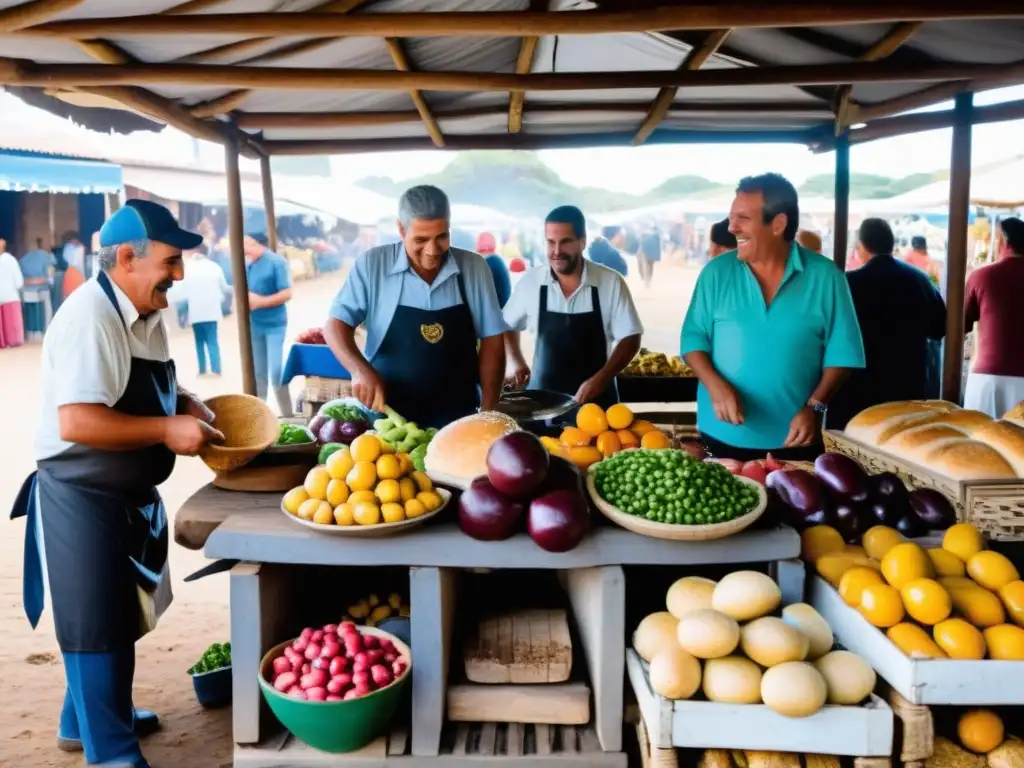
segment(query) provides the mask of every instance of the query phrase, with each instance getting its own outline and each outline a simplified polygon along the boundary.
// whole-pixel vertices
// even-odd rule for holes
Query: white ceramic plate
[[[451,493],[445,488],[434,488],[442,498],[442,504],[438,509],[421,516],[394,523],[381,523],[374,525],[359,525],[341,526],[333,524],[327,525],[304,520],[288,512],[283,505],[283,500],[280,508],[282,513],[295,523],[324,534],[350,537],[355,538],[376,538],[397,535],[419,526],[440,514],[447,506],[451,499]]]

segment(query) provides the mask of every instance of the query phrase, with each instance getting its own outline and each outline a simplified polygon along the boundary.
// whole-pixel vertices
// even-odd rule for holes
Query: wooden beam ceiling
[[[516,73],[522,75],[529,74],[532,70],[540,38],[535,35],[522,38],[515,68]],[[525,91],[512,91],[510,94],[508,114],[508,132],[512,134],[519,133],[522,129]],[[546,11],[548,7],[548,0],[530,0],[529,12],[537,12]]]
[[[31,0],[27,2],[0,10],[0,34],[12,33],[48,21],[58,15],[81,4],[82,0]]]
[[[432,141],[436,147],[443,148],[445,144],[445,139],[421,91],[413,87],[409,93],[415,107]],[[403,46],[399,40],[392,38],[385,38],[386,45],[397,70],[401,72],[409,72],[413,71]]]
[[[663,87],[659,91],[650,108],[633,139],[633,145],[637,146],[643,143],[664,119],[673,103],[678,91],[677,87]],[[720,29],[708,33],[699,47],[692,48],[678,67],[678,71],[695,71],[700,69],[719,49],[725,41],[732,29]]]
[[[45,23],[23,31],[27,34],[72,39],[137,35],[197,34],[248,35],[266,37],[299,36],[327,38],[345,36],[398,37],[578,35],[734,28],[804,27],[925,20],[961,20],[1024,17],[1024,6],[1016,0],[977,0],[968,5],[945,5],[926,0],[896,0],[885,4],[827,4],[812,2],[678,4],[637,11],[611,12],[598,11],[546,12],[497,12],[373,13],[357,15],[318,13],[205,14],[192,16],[143,15],[96,19],[76,19]]]
[[[251,92],[245,89],[232,91],[214,99],[190,106],[188,110],[195,118],[211,118],[231,113],[244,102]]]

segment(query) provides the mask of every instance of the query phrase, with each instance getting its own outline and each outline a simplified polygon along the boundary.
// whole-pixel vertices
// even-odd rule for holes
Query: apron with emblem
[[[39,462],[37,470],[25,481],[10,517],[27,517],[23,588],[24,608],[32,626],[36,627],[49,589],[58,643],[64,652],[110,652],[124,649],[152,629],[172,599],[168,563],[168,524],[165,510],[156,487],[170,476],[176,457],[164,444],[128,451],[105,451],[77,444],[62,453]],[[113,410],[133,416],[160,417],[174,416],[178,404],[174,361],[161,362],[132,357],[128,385]],[[97,280],[120,316],[126,335],[128,330],[107,275],[101,272]]]
[[[542,286],[540,290],[538,319],[533,368],[528,388],[550,390],[574,396],[582,384],[598,372],[607,362],[607,342],[597,286],[591,286],[592,311],[574,314],[549,312],[547,301],[549,286]],[[604,409],[620,401],[615,379],[594,401]]]
[[[475,412],[480,404],[478,349],[475,327],[460,274],[457,278],[462,303],[445,309],[427,310],[399,305],[371,363],[385,383],[388,405],[407,419],[423,427],[440,427]]]

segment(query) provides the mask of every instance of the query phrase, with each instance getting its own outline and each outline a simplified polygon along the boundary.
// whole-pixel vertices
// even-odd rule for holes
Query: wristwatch
[[[824,416],[828,408],[827,404],[812,399],[807,402],[806,406],[810,408],[816,416]]]

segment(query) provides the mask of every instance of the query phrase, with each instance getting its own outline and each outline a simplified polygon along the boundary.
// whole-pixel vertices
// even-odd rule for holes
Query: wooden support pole
[[[532,36],[613,34],[742,28],[806,27],[907,21],[962,20],[1024,17],[1024,7],[1016,0],[976,0],[969,4],[937,4],[928,0],[903,0],[887,3],[826,4],[814,2],[672,4],[634,11],[496,12],[400,12],[353,15],[318,13],[205,14],[190,16],[146,15],[67,20],[41,25],[32,32],[74,39],[136,35],[201,34],[247,35],[271,37],[294,36],[323,37],[359,36],[368,37],[527,37]]]
[[[644,120],[640,126],[633,140],[634,146],[642,144],[658,126],[670,110],[678,91],[677,87],[662,87],[654,100]],[[732,29],[721,29],[710,32],[699,47],[692,48],[678,67],[678,71],[695,71],[701,68],[717,51],[725,41]]]
[[[436,147],[443,148],[445,144],[445,139],[423,95],[420,90],[414,88],[409,90],[409,94],[418,113],[431,139]],[[401,41],[394,38],[385,38],[385,43],[396,69],[401,72],[413,72],[412,68]]]
[[[137,60],[118,46],[105,40],[97,39],[95,40],[83,40],[77,42],[78,48],[101,64],[122,65],[133,63]]]
[[[845,271],[848,251],[850,180],[850,147],[848,135],[844,134],[837,138],[835,154],[834,219],[834,244],[833,257],[836,264],[841,271]]]
[[[950,167],[950,196],[945,274],[945,294],[947,309],[947,325],[942,364],[942,399],[960,404],[963,376],[964,350],[964,310],[971,175],[973,93],[957,95],[955,102]]]
[[[12,33],[47,21],[63,12],[79,5],[84,0],[30,0],[30,1],[5,8],[0,11],[0,34]]]
[[[251,333],[249,297],[244,250],[244,215],[239,162],[239,147],[234,137],[229,137],[225,144],[227,191],[227,226],[231,253],[232,279],[234,290],[242,371],[243,390],[245,394],[256,395],[256,384]]]
[[[236,90],[227,93],[217,98],[191,106],[187,109],[195,118],[209,118],[231,113],[244,102],[251,92],[247,90]]]
[[[515,69],[516,74],[527,74],[531,72],[540,38],[536,36],[522,37]],[[507,129],[510,134],[518,133],[522,130],[523,114],[525,99],[525,91],[511,91],[509,100]],[[529,12],[548,11],[548,0],[531,0],[528,8]]]
[[[206,87],[318,90],[427,90],[479,92],[526,91],[568,91],[683,87],[692,88],[767,85],[831,85],[865,82],[923,82],[949,80],[972,80],[993,77],[1006,78],[1009,68],[1002,65],[947,63],[897,65],[891,62],[708,69],[697,71],[620,71],[616,72],[520,74],[433,71],[411,72],[365,69],[328,69],[289,67],[158,64],[113,65],[83,64],[37,64],[0,58],[0,85],[47,87],[89,87],[123,85],[196,85]]]
[[[278,238],[276,226],[276,217],[271,164],[269,157],[264,156],[260,158],[262,189],[267,229],[268,246],[271,251],[277,252],[278,244]]]

